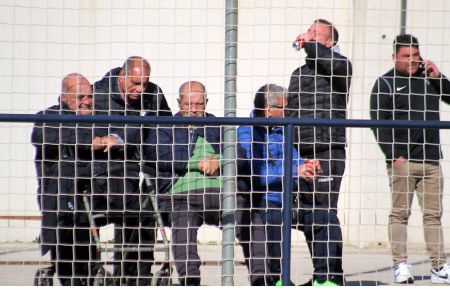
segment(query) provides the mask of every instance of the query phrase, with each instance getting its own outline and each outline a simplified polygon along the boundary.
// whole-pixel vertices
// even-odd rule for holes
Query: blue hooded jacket
[[[238,128],[238,140],[241,147],[246,151],[246,157],[249,161],[251,165],[250,171],[251,179],[251,191],[254,193],[260,192],[263,198],[274,202],[280,205],[282,204],[283,180],[284,171],[283,162],[284,158],[283,143],[284,142],[283,127],[242,126]],[[293,176],[296,177],[298,174],[298,166],[304,164],[304,160],[299,157],[298,152],[294,147],[293,154]],[[294,188],[297,188],[298,180],[294,177]]]

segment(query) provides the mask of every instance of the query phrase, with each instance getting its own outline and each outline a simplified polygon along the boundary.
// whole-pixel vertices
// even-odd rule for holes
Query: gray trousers
[[[200,285],[200,271],[201,261],[198,254],[197,243],[197,233],[199,228],[204,224],[221,226],[221,195],[219,192],[215,193],[196,193],[190,192],[189,195],[185,194],[173,195],[171,201],[171,206],[172,210],[170,214],[172,226],[172,251],[175,264],[179,277],[180,285]],[[250,283],[253,285],[265,285],[264,279],[266,270],[265,261],[266,256],[265,251],[265,233],[260,221],[255,223],[254,218],[250,209],[251,203],[249,198],[238,194],[236,197],[236,236],[239,240],[243,250],[247,267],[250,273]]]
[[[170,215],[172,223],[172,251],[175,264],[179,277],[180,285],[200,285],[200,271],[201,261],[198,254],[197,243],[197,233],[199,228],[204,224],[220,226],[220,193],[195,193],[191,192],[188,194],[180,194],[172,196],[172,202],[173,210]]]

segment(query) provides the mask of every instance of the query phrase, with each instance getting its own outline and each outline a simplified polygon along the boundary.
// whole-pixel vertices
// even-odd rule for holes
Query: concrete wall
[[[93,82],[100,79],[109,69],[120,66],[129,55],[143,55],[152,65],[152,80],[163,88],[172,110],[176,110],[177,87],[185,80],[194,79],[204,82],[208,88],[210,112],[223,117],[224,39],[224,0],[177,1],[173,0],[148,1],[94,0],[65,1],[57,0],[2,0],[0,5],[0,113],[33,113],[56,103],[62,77],[71,72],[80,72]],[[342,52],[352,60],[354,69],[348,116],[355,119],[368,119],[369,94],[376,78],[391,67],[392,40],[400,30],[400,1],[384,0],[353,1],[349,0],[324,1],[302,0],[240,0],[239,4],[238,71],[238,116],[249,116],[254,92],[264,84],[270,82],[288,87],[290,75],[295,68],[303,64],[304,53],[294,51],[290,46],[296,36],[307,29],[315,18],[324,18],[334,22],[340,33],[340,47]],[[387,220],[390,203],[390,196],[383,157],[369,129],[349,129],[348,165],[340,199],[340,214],[346,242],[361,247],[383,244],[387,241]],[[33,162],[33,149],[29,142],[31,124],[17,124],[1,123],[0,131],[0,216],[23,215],[38,215],[35,197],[36,185]],[[432,59],[444,73],[450,73],[450,2],[443,0],[427,1],[409,0],[408,5],[407,32],[418,36],[424,58]],[[30,241],[38,235],[38,222],[0,220],[0,241]],[[420,213],[415,202],[410,231],[411,245],[421,245],[422,235]],[[220,239],[219,231],[207,229],[201,239]],[[448,131],[442,131],[444,154],[449,155]],[[450,116],[448,105],[442,105],[442,119],[448,120]],[[445,188],[444,207],[450,211],[449,190]],[[449,161],[444,160],[444,174],[448,176]],[[449,227],[448,215],[444,213],[444,226]],[[294,233],[295,238],[301,239],[301,235]]]

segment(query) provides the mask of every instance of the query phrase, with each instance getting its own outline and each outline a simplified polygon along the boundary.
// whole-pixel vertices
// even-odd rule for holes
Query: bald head
[[[65,103],[69,108],[74,111],[79,115],[92,115],[92,87],[88,80],[82,75],[78,73],[72,73],[65,76],[62,81],[61,90],[61,97],[60,95],[61,102]]]
[[[129,101],[137,101],[141,99],[141,94],[145,91],[148,84],[151,71],[150,65],[148,61],[143,58],[139,56],[131,56],[126,60],[119,73],[119,88],[123,96]]]
[[[197,81],[187,81],[180,86],[178,103],[181,115],[185,117],[204,117],[207,100],[206,90],[205,86],[201,83]]]

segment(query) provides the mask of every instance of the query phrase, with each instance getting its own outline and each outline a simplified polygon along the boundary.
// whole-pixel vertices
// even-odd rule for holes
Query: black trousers
[[[114,237],[114,241],[115,247],[122,250],[114,253],[114,267],[113,274],[116,278],[116,284],[137,285],[150,285],[152,275],[151,270],[154,263],[154,251],[139,248],[145,247],[154,246],[156,239],[156,226],[154,216],[154,212],[149,199],[147,190],[140,191],[139,184],[139,177],[126,178],[120,177],[110,177],[98,180],[95,191],[97,194],[94,210],[97,213],[104,213],[106,218],[100,221],[100,225],[111,224],[115,224]]]
[[[152,275],[151,270],[154,263],[154,251],[140,248],[147,247],[155,245],[156,235],[154,219],[147,217],[142,217],[128,216],[125,214],[120,221],[115,223],[114,240],[116,247],[120,247],[123,251],[115,252],[114,257],[115,263],[114,272],[114,276],[124,278],[124,284],[131,286],[134,285],[147,286],[151,285],[151,279]]]
[[[344,282],[342,263],[342,249],[343,251],[342,236],[339,220],[335,211],[327,208],[313,207],[308,207],[311,205],[300,205],[301,208],[297,212],[298,225],[297,223],[296,228],[304,232],[309,251],[312,259],[314,270],[313,278],[321,282],[328,280],[332,281],[342,286]]]
[[[259,203],[259,199],[254,200],[251,193],[241,193],[236,195],[236,236],[242,248],[247,268],[249,272],[250,284],[254,286],[274,285],[273,277],[266,274],[270,273],[269,266],[266,261],[267,261],[268,252],[266,245],[266,229],[261,210],[255,209]]]
[[[345,169],[346,154],[345,149],[334,149],[330,151],[317,152],[314,154],[303,156],[303,158],[319,160],[323,171],[321,174],[316,174],[316,177],[312,183],[300,178],[299,185],[301,194],[300,199],[303,203],[313,205],[331,208],[336,211],[339,197],[340,188]]]
[[[91,285],[93,281],[93,277],[94,273],[92,273],[93,266],[97,259],[95,246],[91,242],[90,229],[88,223],[79,221],[78,214],[66,214],[61,218],[56,230],[57,240],[56,245],[50,250],[51,259],[55,266],[56,274],[62,286],[84,286]],[[82,218],[85,221],[85,217]]]
[[[298,229],[304,231],[305,236],[313,262],[314,270],[314,278],[321,282],[328,280],[332,280],[339,284],[343,284],[342,253],[342,235],[340,227],[340,222],[337,215],[337,208],[341,182],[345,169],[346,154],[345,149],[335,149],[330,151],[319,152],[314,155],[301,157],[320,161],[323,172],[322,174],[317,174],[314,182],[309,182],[303,179],[299,179],[299,187],[300,193],[297,197],[297,211]]]

